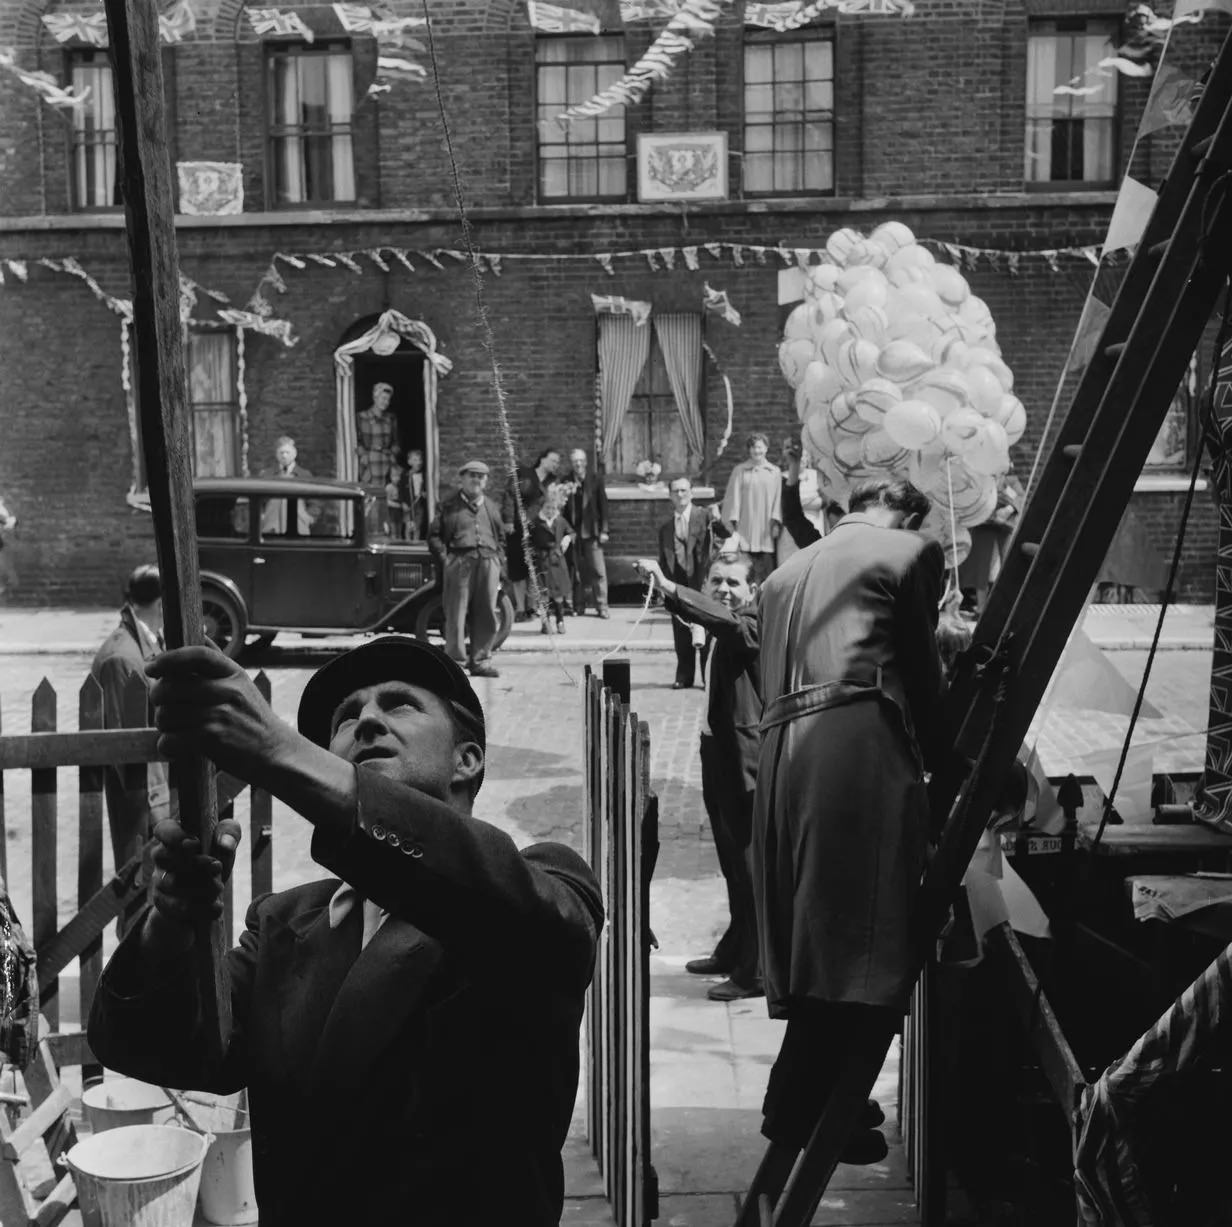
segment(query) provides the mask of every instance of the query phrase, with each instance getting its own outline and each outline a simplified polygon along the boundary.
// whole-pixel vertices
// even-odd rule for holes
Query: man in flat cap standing
[[[498,505],[484,494],[490,470],[484,462],[471,459],[459,468],[460,489],[442,502],[429,533],[430,548],[442,563],[446,650],[454,660],[467,663],[472,676],[493,677],[500,676],[489,660],[498,627],[497,608],[503,559],[504,530]]]
[[[231,993],[231,1030],[220,1062],[203,1057],[198,989],[191,950],[203,925],[216,915],[241,832],[234,820],[220,823],[209,856],[171,820],[157,827],[150,908],[118,948],[103,974],[88,1025],[92,1050],[108,1067],[154,1084],[222,1093],[249,1091],[256,1188],[262,1227],[414,1222],[419,1227],[479,1227],[496,1222],[554,1227],[564,1205],[561,1153],[577,1095],[579,1029],[603,914],[598,887],[586,863],[567,847],[547,842],[519,851],[506,833],[470,815],[485,768],[483,709],[463,670],[438,649],[407,637],[386,635],[332,660],[309,681],[299,707],[297,731],[276,717],[243,670],[212,648],[190,647],[165,653],[150,664],[161,751],[173,758],[193,751],[281,799],[314,827],[311,856],[333,876],[256,899],[225,965]]]

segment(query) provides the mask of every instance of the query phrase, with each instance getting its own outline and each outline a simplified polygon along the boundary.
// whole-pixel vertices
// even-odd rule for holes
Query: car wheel
[[[222,588],[208,586],[203,588],[202,597],[204,628],[206,634],[230,659],[238,659],[245,646],[247,625],[243,609],[235,599]]]
[[[416,616],[414,631],[416,637],[426,642],[433,639],[444,640],[444,622],[443,603],[440,595],[433,595],[421,606]],[[497,608],[497,627],[492,650],[499,648],[507,638],[514,623],[514,612],[512,600],[503,587],[498,595]]]

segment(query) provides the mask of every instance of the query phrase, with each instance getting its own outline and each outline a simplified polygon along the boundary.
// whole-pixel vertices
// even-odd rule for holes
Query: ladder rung
[[[1038,554],[1040,547],[1039,543],[1035,542],[1025,542],[1021,544],[1020,549],[1025,556],[1033,558]]]
[[[1082,444],[1072,444],[1062,447],[1062,455],[1069,460],[1075,461],[1080,457],[1082,450]]]
[[[1105,356],[1109,358],[1115,358],[1120,356],[1125,350],[1127,346],[1127,342],[1123,341],[1121,342],[1113,343],[1105,347],[1104,352]]]
[[[1147,249],[1147,255],[1152,258],[1161,258],[1167,251],[1170,245],[1171,240],[1167,239],[1155,244]]]
[[[1195,159],[1199,159],[1205,156],[1209,150],[1214,140],[1214,134],[1211,134],[1194,143],[1190,151],[1190,155]]]

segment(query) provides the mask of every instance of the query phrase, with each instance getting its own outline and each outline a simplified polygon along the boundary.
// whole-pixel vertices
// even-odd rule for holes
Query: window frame
[[[77,112],[73,112],[67,127],[68,158],[67,163],[69,212],[85,214],[118,212],[124,207],[120,195],[118,125],[110,129],[110,141],[92,140],[86,143],[89,148],[110,144],[112,151],[112,181],[111,188],[112,204],[87,204],[81,202],[82,186],[78,179],[77,162],[80,131],[76,125]],[[88,63],[86,57],[95,62],[93,66],[105,68],[114,101],[114,69],[105,47],[81,45],[64,48],[64,65],[63,80],[66,87],[72,88],[74,67]]]
[[[1086,14],[1061,14],[1030,16],[1027,23],[1027,41],[1024,53],[1024,71],[1028,74],[1024,83],[1023,170],[1023,187],[1026,192],[1089,192],[1113,190],[1121,183],[1121,152],[1122,94],[1119,74],[1113,71],[1111,77],[1115,94],[1110,122],[1109,142],[1112,156],[1109,177],[1098,179],[1027,179],[1026,172],[1028,141],[1033,121],[1029,113],[1032,102],[1030,96],[1029,49],[1032,38],[1038,35],[1043,27],[1051,27],[1052,35],[1072,34],[1088,30],[1091,25],[1108,25],[1109,39],[1114,54],[1123,33],[1123,24],[1119,16],[1108,13],[1093,12]]]
[[[185,329],[185,355],[186,405],[189,417],[189,430],[193,476],[237,477],[241,475],[244,425],[240,409],[238,341],[237,330],[230,326],[204,326],[194,323]],[[192,339],[197,336],[220,336],[225,336],[229,340],[232,401],[194,401],[191,377],[191,351]],[[224,410],[230,413],[233,424],[233,450],[230,460],[229,472],[217,474],[201,474],[198,470],[197,437],[197,413],[217,413]]]
[[[534,130],[535,166],[535,198],[537,204],[614,203],[628,203],[631,194],[630,179],[636,180],[636,153],[629,121],[629,109],[622,106],[623,142],[623,188],[619,194],[577,195],[570,193],[559,195],[546,195],[544,189],[544,170],[543,143],[540,133],[540,69],[547,66],[540,63],[539,48],[547,44],[571,42],[578,45],[593,43],[595,38],[619,40],[621,54],[619,59],[584,61],[578,63],[597,65],[619,64],[623,75],[629,66],[624,33],[603,30],[599,35],[536,33],[534,39],[532,109]],[[597,142],[587,147],[598,151],[611,142]],[[602,160],[597,152],[590,160],[597,164]],[[550,159],[563,161],[567,168],[571,159],[567,156],[563,159]],[[569,141],[562,141],[559,147],[569,148]],[[570,61],[562,61],[566,67]]]
[[[836,26],[831,22],[806,26],[784,33],[768,30],[746,29],[741,40],[740,69],[741,193],[742,197],[748,199],[833,198],[838,192],[837,101],[838,34]],[[829,43],[831,50],[831,108],[829,114],[831,138],[831,184],[826,189],[795,188],[780,190],[762,190],[749,187],[748,169],[748,131],[751,126],[768,127],[773,134],[778,126],[778,111],[774,111],[775,121],[767,125],[750,125],[748,120],[747,93],[747,51],[752,46]],[[802,130],[808,126],[803,109],[800,124]],[[807,77],[798,82],[803,90]],[[772,90],[778,84],[777,79],[771,83]],[[800,157],[807,157],[807,151],[802,150]]]
[[[335,205],[358,206],[360,198],[356,153],[357,130],[354,85],[356,78],[356,62],[354,41],[347,38],[324,38],[310,44],[279,39],[263,40],[260,45],[262,60],[262,103],[265,207],[267,211],[311,211]],[[323,133],[307,130],[300,126],[275,125],[273,115],[276,98],[274,63],[277,58],[293,60],[332,55],[344,51],[350,60],[352,88],[348,96],[349,116],[344,132],[332,126]],[[277,144],[299,133],[301,137],[327,135],[331,140],[337,135],[345,135],[350,141],[353,196],[343,199],[336,197],[290,201],[277,199]]]

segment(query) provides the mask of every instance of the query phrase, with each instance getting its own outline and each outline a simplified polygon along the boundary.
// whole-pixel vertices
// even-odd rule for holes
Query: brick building
[[[606,86],[645,51],[668,18],[623,21],[619,0],[570,0],[600,21],[601,33],[549,34],[532,28],[522,0],[432,0],[431,47],[386,47],[387,30],[348,30],[331,4],[290,4],[300,27],[258,34],[239,0],[192,0],[195,28],[163,49],[171,159],[208,189],[195,208],[218,209],[232,174],[243,190],[240,210],[178,217],[181,269],[195,285],[187,332],[199,472],[258,472],[272,463],[275,439],[289,433],[313,473],[353,475],[353,421],[378,381],[392,384],[401,442],[434,452],[445,485],[459,460],[476,453],[503,467],[507,452],[474,290],[454,201],[451,148],[468,210],[516,453],[525,461],[546,445],[593,447],[601,333],[621,316],[597,315],[591,295],[617,295],[652,305],[647,361],[606,459],[617,556],[649,551],[667,496],[640,489],[631,471],[640,458],[691,471],[719,494],[751,428],[779,437],[798,429],[791,393],[778,369],[781,281],[791,260],[756,248],[818,249],[836,228],[902,220],[921,238],[968,248],[967,281],[989,305],[1030,421],[1015,458],[1030,467],[1082,307],[1092,268],[1078,249],[1101,244],[1151,82],[1119,75],[1059,106],[1052,85],[1085,74],[1121,40],[1121,0],[920,0],[914,16],[827,13],[805,28],[781,34],[743,24],[743,0],[725,6],[714,37],[700,39],[638,105],[571,127],[568,144],[554,114]],[[153,551],[124,378],[122,301],[129,293],[122,211],[115,206],[115,137],[105,53],[88,38],[97,0],[0,0],[0,45],[14,48],[17,66],[93,92],[78,110],[52,108],[10,71],[0,70],[0,492],[23,523],[8,542],[18,579],[4,599],[21,604],[109,604],[126,569]],[[639,199],[638,138],[671,133],[720,133],[726,142],[726,199],[648,203]],[[1141,525],[1161,558],[1171,549],[1195,430],[1180,403],[1134,502]],[[1199,501],[1181,584],[1187,598],[1210,596],[1214,514]],[[1165,174],[1176,129],[1165,129],[1139,146],[1133,173],[1150,185]],[[1214,12],[1182,31],[1188,63],[1202,63],[1228,19]],[[294,345],[219,313],[252,308],[254,292],[290,330]],[[410,322],[344,364],[335,355],[392,309]],[[702,307],[705,285],[725,291],[743,319],[737,327]],[[693,417],[678,407],[672,377],[697,384]],[[378,54],[425,64],[426,79],[378,65]],[[422,16],[418,2],[392,0],[384,19]],[[726,375],[734,401],[731,444],[717,454],[727,423]]]

